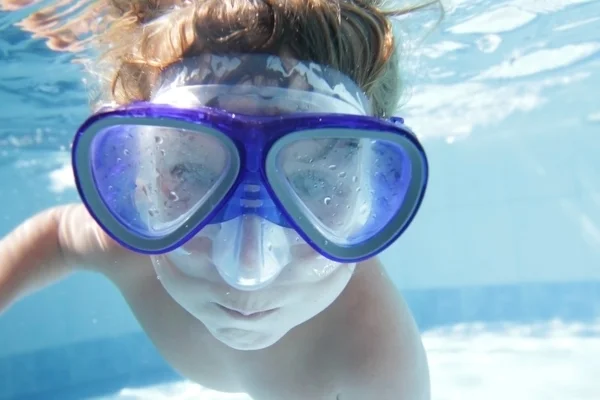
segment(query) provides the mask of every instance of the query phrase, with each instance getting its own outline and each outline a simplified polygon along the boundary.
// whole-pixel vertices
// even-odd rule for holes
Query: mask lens
[[[194,213],[201,208],[211,211],[215,193],[224,184],[232,184],[224,181],[224,177],[230,176],[231,162],[230,150],[213,132],[193,131],[179,128],[136,125],[119,125],[100,130],[92,141],[91,161],[92,173],[99,195],[112,214],[124,224],[143,236],[156,237],[168,235],[178,228]]]
[[[327,137],[329,138],[304,139],[296,140],[285,145],[276,157],[278,186],[289,192],[285,200],[294,203],[292,208],[302,210],[302,216],[292,216],[300,226],[306,220],[328,241],[339,246],[351,246],[365,241],[380,233],[400,210],[411,179],[411,165],[402,147],[392,141],[361,138]]]

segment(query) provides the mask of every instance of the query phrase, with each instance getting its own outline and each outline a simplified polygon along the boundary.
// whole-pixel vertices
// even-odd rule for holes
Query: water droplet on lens
[[[177,194],[175,192],[171,191],[168,196],[169,200],[170,200],[175,202],[179,200],[179,198]]]
[[[332,199],[329,197],[325,197],[323,201],[325,205],[329,205],[330,204]]]

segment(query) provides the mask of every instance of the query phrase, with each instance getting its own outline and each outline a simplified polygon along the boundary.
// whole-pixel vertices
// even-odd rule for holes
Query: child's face
[[[177,251],[152,258],[159,279],[166,290],[183,308],[200,320],[215,337],[232,348],[243,350],[261,349],[274,344],[293,328],[319,314],[337,298],[347,285],[355,268],[355,264],[341,264],[327,259],[315,251],[292,229],[280,227],[257,216],[249,215],[222,223],[208,225]],[[143,182],[137,182],[144,192],[141,196],[153,196],[152,203],[156,205],[154,221],[159,224],[175,220],[207,193],[226,167],[226,155],[216,141],[193,134],[175,136],[158,130],[149,134],[145,141],[152,155],[142,169],[154,172]],[[332,208],[337,204],[357,204],[356,180],[360,178],[357,144],[339,141],[331,145],[326,139],[289,147],[289,156],[296,161],[287,164],[287,176],[299,176],[296,183],[298,195],[311,196],[315,191],[319,201],[312,204],[309,198],[303,200],[326,226],[341,228],[357,210],[352,207]],[[250,114],[275,114],[286,110],[261,109],[260,105],[236,102],[220,105],[232,112]],[[228,283],[227,274],[250,277],[261,277],[264,283],[256,287],[238,288]],[[325,149],[330,153],[318,177],[303,172],[310,172],[302,158],[316,159]],[[168,102],[173,105],[190,108],[199,105],[179,97]],[[322,189],[334,195],[323,202]],[[324,189],[321,185],[333,185]]]
[[[330,305],[341,293],[348,283],[355,268],[355,264],[341,264],[329,261],[316,253],[306,245],[301,245],[294,250],[293,257],[273,282],[259,290],[247,291],[236,289],[226,284],[208,255],[210,243],[200,240],[193,240],[185,247],[193,257],[186,257],[185,262],[178,262],[177,253],[153,257],[153,262],[159,279],[166,290],[181,306],[204,324],[214,337],[230,347],[241,350],[257,350],[270,346],[279,340],[291,329],[314,317]],[[243,254],[252,263],[255,259],[253,244],[249,243]],[[261,268],[261,265],[250,265],[246,268]]]

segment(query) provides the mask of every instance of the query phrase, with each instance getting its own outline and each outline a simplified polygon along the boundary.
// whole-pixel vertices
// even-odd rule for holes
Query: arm
[[[382,354],[372,368],[354,376],[353,380],[347,384],[342,393],[337,400],[362,400],[367,399],[390,400],[431,400],[431,395],[429,373],[424,349],[420,342],[415,344],[414,354],[399,354],[392,349],[387,355]]]
[[[368,262],[355,273],[360,279],[350,283],[358,286],[356,293],[356,303],[352,311],[355,323],[351,330],[360,338],[345,352],[352,356],[343,363],[345,372],[338,400],[362,400],[367,399],[390,400],[431,400],[430,379],[427,358],[417,326],[407,304],[398,292],[381,265],[377,262]]]
[[[0,312],[24,295],[39,289],[64,277],[77,265],[89,264],[100,260],[98,256],[114,244],[98,227],[82,205],[67,205],[47,210],[30,218],[15,229],[0,241]]]

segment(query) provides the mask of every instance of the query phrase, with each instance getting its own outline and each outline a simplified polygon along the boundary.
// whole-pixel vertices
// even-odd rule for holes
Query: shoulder
[[[418,330],[409,309],[378,261],[371,261],[360,266],[348,288],[348,317],[345,323],[348,336],[342,342],[345,347],[343,358],[345,367],[340,377],[339,400],[349,400],[369,398],[403,400],[430,400],[429,372],[425,353]]]

